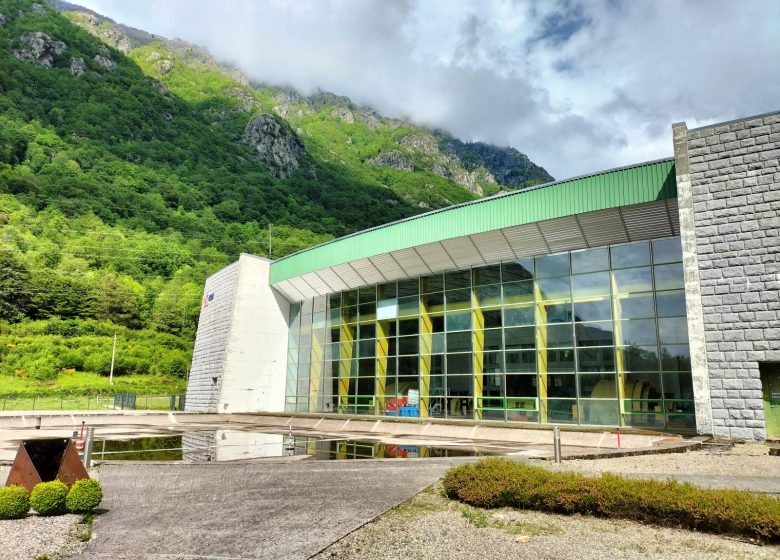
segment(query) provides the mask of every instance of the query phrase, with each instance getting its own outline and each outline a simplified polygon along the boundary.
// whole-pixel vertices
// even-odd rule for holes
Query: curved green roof
[[[576,214],[673,198],[677,195],[673,159],[664,159],[541,185],[527,189],[505,193],[429,212],[359,232],[305,249],[272,262],[270,280],[272,284],[310,272],[356,260],[437,241]]]

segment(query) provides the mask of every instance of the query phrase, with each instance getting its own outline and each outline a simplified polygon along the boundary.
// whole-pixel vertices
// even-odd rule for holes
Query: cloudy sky
[[[208,48],[216,57],[233,64],[258,81],[289,85],[307,93],[321,87],[373,107],[384,115],[406,117],[420,124],[444,128],[465,140],[477,140],[516,147],[559,179],[672,154],[671,123],[685,121],[692,127],[780,109],[780,1],[776,0],[590,0],[530,1],[509,0],[141,0],[83,0],[79,3],[128,25],[169,37],[178,37]]]

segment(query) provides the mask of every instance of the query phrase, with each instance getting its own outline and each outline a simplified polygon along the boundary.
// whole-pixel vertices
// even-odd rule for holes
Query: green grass
[[[87,372],[61,373],[53,381],[45,381],[17,378],[13,376],[0,376],[0,398],[29,399],[35,398],[39,400],[53,398],[59,402],[61,397],[69,401],[79,401],[99,395],[110,395],[120,392],[129,392],[141,395],[156,395],[181,394],[186,391],[186,379],[160,375],[129,375],[115,378],[112,386],[108,377]]]
[[[497,529],[511,535],[521,535],[536,536],[554,534],[558,534],[563,531],[557,525],[551,524],[542,525],[534,523],[525,522],[518,519],[511,519],[494,515],[490,512],[483,509],[473,507],[466,505],[462,505],[460,509],[462,516],[473,526],[479,528],[485,528],[489,527]]]
[[[83,542],[87,542],[91,539],[93,522],[94,522],[95,514],[93,513],[89,513],[84,515],[80,522],[76,526],[75,532],[77,537],[79,541]]]
[[[488,514],[483,510],[466,506],[461,508],[461,515],[472,525],[478,528],[485,528],[489,526]]]
[[[53,410],[114,410],[114,396],[110,394],[96,394],[98,395],[63,396],[0,397],[0,412],[40,410],[42,411]],[[183,395],[186,389],[182,388],[179,392],[168,394],[136,395],[136,410],[170,410],[170,395]]]

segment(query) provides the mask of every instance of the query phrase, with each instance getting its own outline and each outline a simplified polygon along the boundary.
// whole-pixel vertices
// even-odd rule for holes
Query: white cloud
[[[234,63],[257,81],[289,85],[308,93],[320,87],[372,106],[385,115],[408,117],[419,123],[445,128],[463,139],[511,144],[559,178],[671,155],[671,123],[683,120],[694,126],[778,109],[780,97],[780,2],[753,0],[748,2],[676,0],[647,2],[603,0],[518,1],[506,0],[300,0],[296,2],[240,0],[169,0],[165,2],[108,0],[84,0],[84,5],[126,24],[170,37],[178,37],[207,47],[216,57]]]

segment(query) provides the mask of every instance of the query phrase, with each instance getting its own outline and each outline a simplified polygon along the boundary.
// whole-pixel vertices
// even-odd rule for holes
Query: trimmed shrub
[[[19,519],[25,517],[30,508],[30,499],[27,490],[21,486],[13,485],[6,487],[0,487],[0,519]]]
[[[43,482],[35,485],[30,496],[30,504],[32,508],[42,516],[48,516],[61,515],[67,512],[66,503],[66,499],[68,492],[68,488],[66,484],[60,481]]]
[[[66,505],[69,512],[76,513],[87,513],[95,509],[101,503],[103,496],[102,488],[98,481],[93,479],[83,479],[75,482],[70,489],[66,498]]]
[[[574,473],[554,472],[505,459],[488,459],[476,463],[459,466],[448,471],[443,478],[443,486],[448,497],[478,507],[513,507],[567,514],[586,514],[629,519],[645,523],[746,537],[762,542],[780,542],[780,499],[745,491],[704,489],[672,480],[664,481],[628,479],[609,474],[597,478],[587,477]]]

